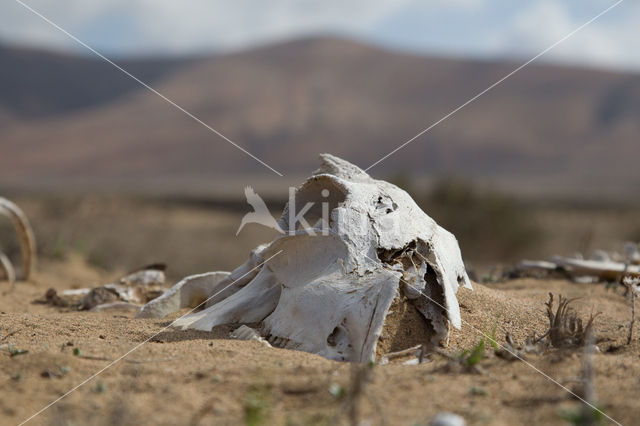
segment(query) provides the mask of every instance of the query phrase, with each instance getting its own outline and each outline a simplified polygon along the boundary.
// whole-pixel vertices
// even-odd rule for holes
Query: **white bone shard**
[[[573,276],[594,276],[604,280],[617,281],[623,273],[628,276],[635,277],[640,277],[640,266],[626,264],[621,262],[590,260],[563,258],[555,256],[552,261],[565,268]]]
[[[229,337],[239,340],[257,341],[265,346],[270,348],[271,346],[257,331],[245,325],[243,325],[230,333]]]
[[[187,277],[162,296],[150,302],[140,310],[138,317],[161,317],[184,307],[193,307],[210,297],[204,310],[178,319],[175,326],[207,330],[219,325],[235,323],[261,323],[260,332],[274,345],[318,354],[334,360],[363,361],[375,359],[376,347],[392,303],[396,298],[415,307],[431,331],[431,343],[447,342],[450,324],[459,329],[462,323],[456,295],[459,286],[471,288],[456,238],[423,212],[406,192],[387,182],[373,179],[361,169],[334,156],[322,154],[322,166],[295,192],[295,206],[287,205],[278,223],[284,234],[277,237],[269,244],[257,248],[246,263],[231,273],[212,273]],[[300,219],[290,227],[291,217]]]

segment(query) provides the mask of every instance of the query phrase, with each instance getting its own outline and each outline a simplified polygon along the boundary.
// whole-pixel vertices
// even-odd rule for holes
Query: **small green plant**
[[[336,383],[332,383],[329,388],[329,392],[333,397],[337,399],[341,399],[345,396],[347,392],[345,387],[340,385]]]
[[[106,386],[102,381],[98,381],[94,387],[92,389],[94,393],[99,393],[97,394],[104,393],[106,390]]]
[[[469,395],[478,396],[486,396],[487,394],[487,392],[484,388],[480,387],[471,387],[468,392]]]
[[[270,410],[269,397],[268,399],[267,389],[263,387],[255,388],[249,392],[245,399],[244,408],[245,426],[256,426],[269,424]]]
[[[76,356],[81,356],[82,354],[81,350],[79,349],[81,348],[76,347],[75,349],[74,347],[73,354]]]
[[[315,413],[306,415],[300,419],[287,419],[285,425],[288,426],[330,426],[334,424],[334,422],[330,415],[326,413]]]
[[[51,246],[46,248],[48,253],[48,257],[54,260],[61,261],[67,259],[68,255],[67,243],[65,238],[61,235],[57,235],[54,240],[51,244]]]
[[[470,368],[476,367],[485,356],[485,339],[481,338],[477,344],[471,349],[464,350],[458,357],[461,362],[465,367]]]
[[[479,365],[482,360],[486,357],[486,350],[489,344],[496,354],[500,350],[499,345],[497,342],[497,319],[490,334],[484,332],[482,337],[481,337],[473,348],[464,350],[456,356],[447,356],[450,360],[455,362],[469,370],[474,370],[477,372],[483,372]]]
[[[592,407],[582,404],[578,407],[570,410],[561,410],[557,413],[562,419],[571,424],[576,426],[597,425],[604,424],[604,415],[601,407],[599,406]]]
[[[14,357],[20,355],[26,354],[30,351],[17,348],[11,344],[9,344],[9,352],[11,357]]]
[[[493,326],[491,334],[488,339],[487,339],[494,350],[495,351],[499,350],[499,345],[497,342],[497,332],[498,320],[496,319]]]
[[[482,275],[481,280],[482,283],[487,284],[494,283],[498,282],[499,278],[499,277],[492,273],[489,273]]]

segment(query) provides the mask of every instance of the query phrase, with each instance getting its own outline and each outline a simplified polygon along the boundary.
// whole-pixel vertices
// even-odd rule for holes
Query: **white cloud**
[[[636,23],[640,15],[640,8],[637,3],[626,5],[622,3],[618,7],[626,10],[613,10],[608,13],[615,14],[615,19],[605,15],[579,31],[547,53],[546,58],[561,62],[584,64],[593,66],[634,69],[640,69],[640,57],[637,53],[637,41],[640,37],[640,30]],[[537,54],[567,35],[612,4],[612,1],[586,2],[579,14],[566,3],[548,0],[536,1],[518,13],[505,29],[493,35],[490,40],[491,50],[495,53],[520,56]]]
[[[143,14],[148,14],[148,19],[144,20],[143,32],[147,35],[164,42],[169,49],[177,50],[199,48],[234,48],[264,41],[315,32],[330,31],[358,32],[398,3],[393,1],[379,1],[374,3],[362,0],[348,2],[333,0],[323,2],[278,0],[268,2],[247,0],[241,0],[233,2],[200,0],[188,2],[187,4],[170,1],[148,1],[149,8],[144,8]],[[171,29],[171,37],[166,36],[166,29]]]
[[[101,26],[105,19],[117,17],[135,25],[135,36],[120,50],[137,51],[159,51],[178,52],[234,48],[271,40],[312,33],[334,31],[349,33],[358,33],[363,31],[373,22],[393,9],[402,5],[404,0],[354,1],[326,0],[322,2],[307,0],[274,0],[270,1],[242,0],[231,1],[221,0],[137,0],[133,1],[113,0],[71,0],[52,2],[48,0],[24,0],[32,7],[88,43],[116,50],[119,46],[112,46],[108,39],[91,40],[93,28]],[[47,24],[15,2],[8,0],[0,8],[0,37],[5,40],[52,47],[69,47],[71,42]],[[113,25],[114,34],[123,29]]]
[[[535,55],[614,2],[616,0],[521,0],[515,4],[512,0],[375,0],[232,0],[22,0],[87,43],[110,55],[166,53],[174,54],[233,49],[307,34],[322,33],[349,34],[411,48],[476,56],[502,55],[523,57]],[[609,14],[586,28],[550,52],[548,58],[558,61],[586,63],[594,65],[640,69],[640,57],[637,53],[637,41],[640,37],[640,3],[626,0]],[[0,6],[0,41],[66,49],[79,49],[72,41],[12,0],[6,0]],[[412,29],[405,32],[404,21],[410,17]],[[393,25],[376,25],[390,19]]]

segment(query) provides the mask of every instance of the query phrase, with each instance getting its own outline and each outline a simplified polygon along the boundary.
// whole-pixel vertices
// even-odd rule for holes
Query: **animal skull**
[[[413,305],[431,331],[431,344],[448,341],[449,323],[459,329],[461,321],[456,294],[459,286],[471,288],[455,237],[423,212],[406,192],[387,182],[373,179],[361,169],[337,157],[323,153],[321,168],[305,181],[295,194],[295,205],[288,203],[278,224],[285,234],[255,249],[246,263],[230,273],[217,272],[187,277],[162,296],[150,302],[139,311],[138,317],[159,317],[184,307],[193,307],[205,301],[205,310],[179,318],[173,325],[210,331],[216,325],[239,323],[261,323],[260,333],[276,346],[310,352],[335,360],[362,361],[375,359],[377,344],[394,298],[400,303]],[[290,216],[305,209],[304,223],[316,223],[312,229],[301,227],[302,220],[291,225]]]

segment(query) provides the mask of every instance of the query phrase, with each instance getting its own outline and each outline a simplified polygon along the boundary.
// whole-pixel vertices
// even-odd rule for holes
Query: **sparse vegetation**
[[[470,349],[466,349],[457,354],[452,355],[439,348],[434,348],[434,351],[447,359],[448,363],[446,367],[447,370],[455,372],[461,370],[467,372],[484,373],[484,371],[479,364],[486,356],[486,348],[485,337],[481,337],[477,344]]]
[[[485,356],[485,341],[482,337],[477,344],[471,349],[465,350],[461,354],[457,355],[461,363],[461,364],[470,369],[474,369],[480,362]]]
[[[246,426],[257,426],[269,424],[269,420],[271,415],[271,407],[268,386],[260,385],[252,388],[246,396],[244,402],[244,420]]]
[[[367,386],[371,381],[375,365],[372,361],[367,363],[352,363],[351,374],[351,382],[349,390],[346,396],[345,405],[346,405],[351,426],[357,426],[360,424],[361,416],[361,405]]]
[[[543,240],[543,231],[527,207],[513,198],[493,190],[483,190],[464,180],[456,179],[442,179],[435,184],[429,194],[422,198],[421,205],[439,224],[454,233],[459,240],[463,252],[472,253],[471,258],[481,262],[500,260],[506,261],[520,258],[524,253],[534,251]]]
[[[468,394],[474,396],[485,396],[487,395],[487,391],[483,388],[474,386],[474,387],[469,388]]]
[[[329,392],[333,397],[337,399],[341,399],[345,396],[347,391],[345,387],[339,384],[335,383],[332,383],[329,388]]]
[[[595,379],[595,372],[593,364],[594,340],[590,330],[588,331],[585,341],[583,360],[583,371],[581,381],[581,389],[578,391],[581,395],[581,403],[575,410],[564,410],[559,413],[562,418],[573,425],[580,426],[596,426],[604,423],[605,418],[604,409],[596,400]]]
[[[604,416],[601,407],[588,407],[586,413],[582,404],[574,409],[559,410],[558,414],[562,419],[571,424],[577,426],[596,426],[604,423]]]
[[[638,289],[640,285],[640,279],[628,277],[623,277],[622,282],[625,286],[629,294],[630,304],[631,317],[628,328],[627,345],[630,345],[632,341],[635,319],[635,300],[637,296]]]
[[[373,367],[362,365],[362,374],[354,381],[344,377],[348,370],[321,359],[279,351],[272,367],[276,375],[266,387],[246,387],[255,382],[255,372],[244,367],[270,358],[275,350],[258,348],[248,357],[239,343],[215,340],[214,346],[201,345],[200,338],[180,340],[185,332],[169,331],[159,339],[147,343],[155,352],[131,357],[120,364],[123,380],[109,375],[108,389],[93,382],[75,398],[107,409],[113,395],[122,393],[134,409],[145,415],[151,410],[171,415],[180,423],[188,423],[196,410],[203,409],[200,424],[214,421],[253,424],[332,424],[336,410],[343,410],[339,421],[349,424],[353,412],[360,423],[384,424],[378,420],[388,415],[388,424],[395,424],[394,412],[398,412],[399,422],[426,424],[433,414],[423,407],[404,403],[422,389],[434,390],[436,403],[446,410],[487,408],[498,422],[507,422],[522,413],[523,418],[541,407],[535,398],[545,398],[543,421],[558,421],[558,405],[567,408],[561,416],[574,424],[585,424],[585,409],[580,402],[569,402],[564,393],[518,362],[508,363],[501,360],[523,358],[582,396],[576,364],[582,360],[577,347],[589,325],[588,310],[583,314],[570,298],[580,294],[585,287],[560,283],[561,276],[553,281],[538,281],[502,282],[485,286],[510,298],[508,304],[491,300],[485,307],[474,304],[481,291],[458,293],[468,298],[461,306],[463,319],[486,334],[481,340],[464,324],[462,332],[453,332],[446,362],[432,356],[421,365],[403,366],[404,358],[392,359],[389,366]],[[58,307],[30,305],[30,298],[14,302],[19,297],[30,296],[31,285],[18,285],[17,293],[0,297],[2,312],[48,312],[36,322],[24,317],[0,317],[2,353],[10,366],[6,370],[5,405],[18,404],[18,391],[54,399],[53,390],[64,390],[127,350],[149,334],[149,325],[133,321],[125,333],[124,316],[106,315],[101,321],[89,313],[78,322],[74,312],[64,314],[59,324],[53,325],[51,319]],[[110,268],[122,268],[133,251],[144,252],[143,247],[155,246],[150,224],[122,224],[115,210],[106,203],[106,213],[90,203],[70,213],[72,222],[79,218],[78,231],[51,233],[51,243],[43,236],[43,250],[48,253],[39,272],[44,287],[38,287],[38,295],[51,285],[61,289],[90,284],[93,277],[106,276],[77,261],[79,251],[85,256],[103,247]],[[600,346],[604,354],[597,356],[598,368],[607,368],[607,377],[598,377],[598,383],[632,385],[635,376],[614,367],[619,363],[635,374],[637,368],[630,362],[637,358],[637,326],[633,331],[632,346],[619,345],[627,338],[631,298],[604,293],[604,285],[589,286],[589,304],[603,309],[604,317],[598,317],[598,330],[621,347],[615,352],[608,352],[606,344]],[[167,226],[167,241],[186,230],[191,239],[195,233],[205,234],[218,244],[224,245],[224,235],[204,228],[219,219],[218,212],[194,209],[182,206],[165,215],[160,206],[139,202],[155,227]],[[140,240],[124,248],[106,243],[107,236],[97,235],[95,240],[79,237],[90,232],[91,217],[83,214],[98,214],[95,227],[117,229],[114,233],[134,234],[140,226]],[[169,266],[175,277],[199,264],[200,271],[218,265],[215,253],[188,265],[178,256]],[[606,406],[608,414],[627,425],[629,418],[625,411],[627,400],[618,400],[603,391],[601,407]],[[550,289],[553,293],[553,321],[542,312],[543,303],[536,301],[527,315],[511,311],[524,300],[545,298]],[[183,417],[160,403],[168,386],[187,395],[175,406],[195,408]],[[572,350],[555,350],[548,332],[558,322]],[[69,418],[79,423],[93,415],[92,410],[79,404],[69,408]],[[67,227],[66,218],[35,220],[34,227]],[[9,359],[8,340],[17,348],[31,350],[30,355]],[[284,389],[283,382],[293,382],[300,393],[272,393],[269,389]],[[497,314],[514,337],[498,332]],[[82,328],[85,321],[94,329],[66,335],[69,328]],[[524,340],[532,328],[544,333],[534,339]],[[18,410],[18,414],[8,417],[15,424],[28,414]],[[26,203],[36,217],[43,218],[41,208]],[[204,396],[190,391],[199,388],[199,384],[211,390]],[[570,319],[573,306],[580,312],[580,321]],[[206,374],[206,380],[195,379],[195,367]],[[439,395],[449,391],[456,394],[455,402]],[[225,260],[234,267],[238,260],[231,254]],[[178,353],[185,360],[167,364]],[[602,308],[594,297],[605,297],[606,303]],[[522,318],[534,318],[531,324],[523,324]],[[52,375],[47,379],[40,375],[45,369]],[[132,261],[130,266],[137,267],[144,262]],[[66,252],[65,256],[54,255],[55,250]],[[204,356],[209,360],[205,365],[198,361]],[[206,252],[208,247],[198,247],[193,250]],[[165,246],[158,252],[172,254]],[[603,416],[595,410],[592,415],[597,419]],[[485,372],[483,376],[467,375],[475,372]],[[134,391],[126,387],[130,377]],[[564,308],[559,309],[559,292]],[[594,240],[603,235],[594,231]]]
[[[106,385],[101,381],[97,381],[93,388],[92,389],[93,392],[99,394],[106,392]]]
[[[568,306],[577,299],[566,299],[561,294],[558,298],[558,306],[554,309],[554,297],[552,293],[549,293],[549,300],[546,304],[549,323],[549,330],[544,334],[548,337],[550,345],[557,348],[571,346],[581,346],[585,344],[588,335],[594,332],[594,321],[598,314],[591,314],[585,326],[575,310]]]
[[[125,272],[150,263],[167,262],[169,279],[178,279],[190,274],[209,270],[213,267],[222,270],[231,270],[244,260],[248,251],[257,245],[272,238],[270,231],[257,227],[236,237],[234,232],[244,212],[244,200],[219,205],[212,199],[167,199],[147,197],[135,199],[124,196],[93,195],[89,196],[54,195],[37,197],[19,197],[15,199],[24,209],[31,221],[37,237],[39,256],[44,261],[61,262],[73,255],[85,259],[105,272]],[[485,275],[489,282],[500,278],[497,270],[492,274],[485,274],[487,268],[498,260],[508,264],[526,257],[543,258],[550,253],[568,254],[580,246],[584,232],[596,219],[599,223],[598,231],[591,239],[591,246],[609,247],[611,240],[628,240],[630,227],[637,224],[639,208],[632,205],[620,208],[614,212],[604,207],[585,208],[579,204],[552,208],[544,202],[525,202],[496,191],[483,190],[466,181],[458,179],[441,179],[432,191],[412,194],[423,209],[458,238],[466,261],[477,267],[478,279]],[[0,243],[5,254],[12,259],[20,258],[20,248],[11,224],[0,220]],[[407,176],[397,182],[410,189],[415,186]],[[187,246],[192,247],[188,252],[180,249]]]
[[[499,350],[499,345],[497,341],[497,335],[498,321],[497,318],[492,329],[491,334],[490,336],[487,336],[487,340],[494,350],[495,351]]]
[[[11,357],[13,357],[29,353],[29,351],[24,349],[20,349],[16,347],[11,344],[9,344],[8,349]]]
[[[499,357],[509,361],[521,360],[525,359],[527,354],[532,353],[540,353],[542,350],[540,343],[540,338],[536,338],[535,335],[528,337],[524,344],[517,344],[508,332],[505,336],[505,341],[499,349],[495,350],[495,354]]]
[[[362,412],[362,404],[368,385],[373,381],[373,375],[376,364],[373,362],[362,363],[354,362],[351,365],[351,379],[348,389],[341,385],[335,383],[330,386],[329,391],[334,398],[343,401],[331,424],[337,424],[346,413],[350,425],[355,426],[360,424]]]
[[[484,332],[482,337],[478,341],[475,346],[470,349],[463,350],[463,351],[454,357],[449,358],[463,366],[467,370],[482,373],[483,371],[479,365],[480,363],[486,356],[487,345],[492,348],[494,352],[498,351],[500,347],[497,341],[497,319],[494,323],[491,334]]]

